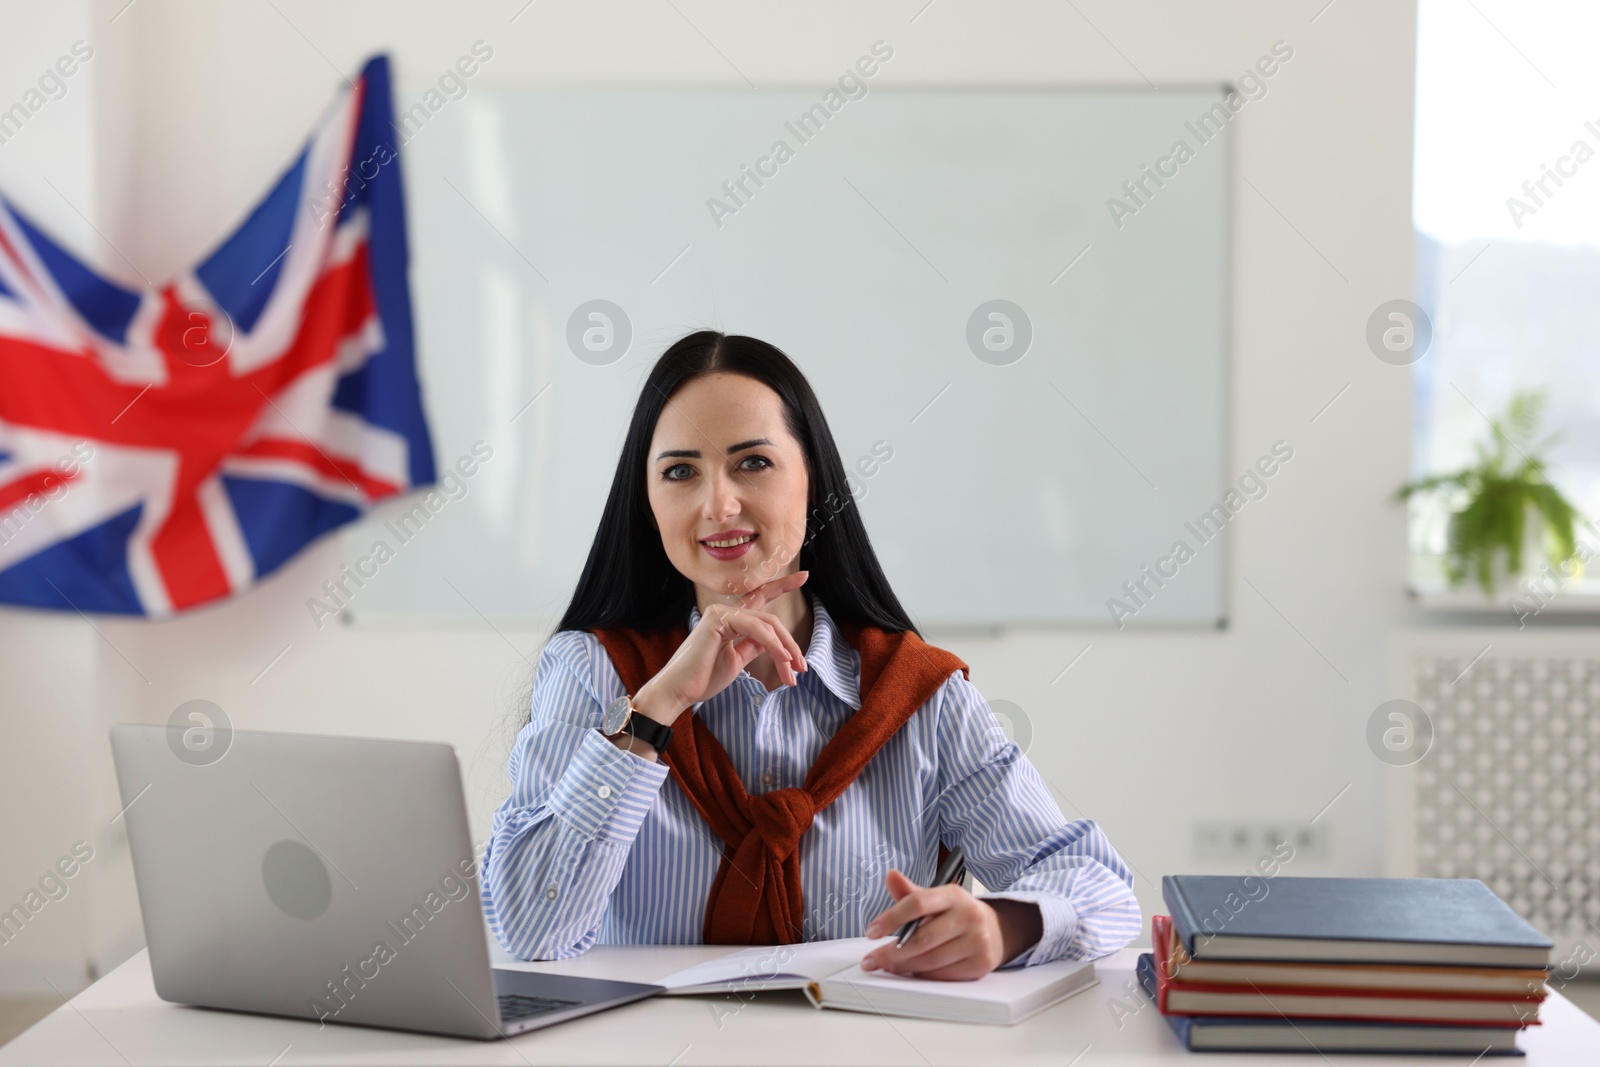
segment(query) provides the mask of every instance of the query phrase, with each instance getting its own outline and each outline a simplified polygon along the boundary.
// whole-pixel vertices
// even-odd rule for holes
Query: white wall
[[[99,816],[82,795],[89,778],[80,755],[105,742],[94,737],[90,725],[99,652],[94,632],[81,618],[0,611],[0,790],[0,909],[10,909],[80,839],[99,845],[100,830],[116,809]],[[47,225],[65,241],[86,249],[98,240],[87,217],[96,215],[97,157],[93,108],[101,65],[93,59],[65,80],[65,94],[44,104],[0,145],[0,192]],[[68,895],[47,905],[14,940],[0,946],[0,993],[16,988],[48,991],[47,981],[68,990],[84,982],[89,946],[86,928],[91,911],[88,872],[67,882]],[[87,4],[39,5],[8,3],[0,5],[0,110],[19,103],[75,41],[94,42]]]
[[[111,22],[126,0],[60,6],[47,18],[34,5],[0,5],[0,101],[92,19],[96,114],[92,172],[81,128],[61,105],[34,155],[0,146],[0,183],[110,272],[132,279],[128,266],[37,181],[48,171],[82,194],[98,229],[154,279],[193,261],[250,206],[297,148],[341,81],[374,49],[390,49],[400,80],[436,74],[480,37],[496,49],[481,78],[549,82],[743,84],[733,65],[758,85],[823,83],[880,36],[897,49],[881,76],[897,84],[1164,84],[1232,80],[1282,38],[1295,54],[1236,119],[1232,466],[1236,473],[1283,438],[1296,454],[1235,522],[1226,631],[1088,630],[1009,634],[996,640],[929,633],[966,659],[984,695],[1025,708],[1035,734],[1029,754],[1073,813],[1096,817],[1137,870],[1145,914],[1159,909],[1159,876],[1181,870],[1242,869],[1194,860],[1189,837],[1196,819],[1307,822],[1344,791],[1317,824],[1330,830],[1328,858],[1296,860],[1289,873],[1377,873],[1382,865],[1383,768],[1364,747],[1363,724],[1386,692],[1385,641],[1405,616],[1402,514],[1385,497],[1408,474],[1409,372],[1377,361],[1362,340],[1373,307],[1411,292],[1410,160],[1414,11],[1411,3],[1345,0],[1319,13],[1321,2],[1008,3],[830,3],[775,7],[725,3],[536,3],[511,22],[524,0],[479,4],[220,4],[143,0]],[[136,909],[112,817],[118,811],[104,731],[115,720],[163,721],[179,702],[201,696],[222,705],[238,726],[450,740],[464,756],[477,833],[501,795],[510,701],[542,630],[474,631],[310,629],[303,604],[341,560],[332,542],[314,548],[243,600],[161,624],[0,611],[0,676],[8,684],[0,737],[0,901],[8,901],[78,836],[102,849],[92,928],[47,911],[28,933],[30,957],[0,948],[0,973],[89,951],[112,963],[137,944]]]

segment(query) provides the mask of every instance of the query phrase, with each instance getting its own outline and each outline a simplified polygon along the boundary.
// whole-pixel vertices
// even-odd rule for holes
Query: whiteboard
[[[385,540],[393,552],[358,589],[346,582],[345,619],[402,616],[553,620],[563,611],[588,553],[632,409],[651,363],[680,335],[705,327],[757,336],[782,348],[813,383],[845,464],[892,449],[855,498],[889,581],[921,628],[1113,624],[1108,603],[1183,538],[1197,552],[1143,604],[1133,622],[1217,625],[1224,616],[1225,537],[1201,546],[1183,527],[1225,496],[1230,138],[1226,129],[1201,146],[1188,125],[1222,98],[1222,90],[910,90],[876,87],[811,126],[796,127],[824,92],[479,88],[447,106],[403,142],[420,372],[440,470],[466,457],[475,472],[422,523],[396,529],[395,515],[415,501],[386,505],[342,532],[352,564]],[[629,340],[597,354],[569,343],[569,319],[596,299],[621,309]],[[1182,140],[1196,150],[1159,188],[1146,178],[1139,202],[1124,191]],[[1111,197],[1137,209],[1114,218]],[[470,463],[475,442],[493,458]]]

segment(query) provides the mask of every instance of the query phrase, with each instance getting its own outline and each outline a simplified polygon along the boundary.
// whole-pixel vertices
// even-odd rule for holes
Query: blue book
[[[1310,1018],[1289,1018],[1163,1015],[1188,1051],[1251,1052],[1349,1052],[1382,1054],[1415,1053],[1516,1056],[1525,1055],[1515,1044],[1516,1029],[1389,1022],[1351,1021]],[[1141,988],[1153,1003],[1157,1000],[1155,963],[1151,952],[1139,956],[1136,971]]]
[[[1467,967],[1548,968],[1552,942],[1518,915],[1478,879],[1333,878],[1179,875],[1162,877],[1162,890],[1180,940],[1194,959],[1447,965]]]

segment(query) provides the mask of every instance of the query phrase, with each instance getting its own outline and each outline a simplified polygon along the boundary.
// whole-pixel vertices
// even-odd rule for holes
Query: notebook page
[[[863,937],[774,946],[758,946],[735,951],[727,955],[686,968],[654,981],[670,992],[705,986],[726,986],[730,988],[758,988],[768,983],[788,979],[793,981],[818,980],[855,965],[877,944],[888,939]]]

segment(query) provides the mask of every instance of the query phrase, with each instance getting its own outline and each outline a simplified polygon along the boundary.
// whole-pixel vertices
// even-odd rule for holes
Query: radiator
[[[1520,914],[1557,943],[1553,959],[1563,971],[1600,969],[1600,639],[1463,629],[1445,638],[1409,639],[1395,665],[1403,670],[1409,695],[1431,725],[1431,744],[1412,764],[1387,769],[1393,783],[1390,864],[1397,875],[1480,878]]]

